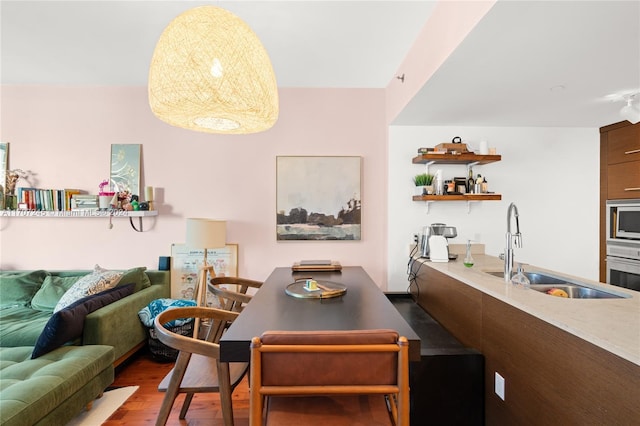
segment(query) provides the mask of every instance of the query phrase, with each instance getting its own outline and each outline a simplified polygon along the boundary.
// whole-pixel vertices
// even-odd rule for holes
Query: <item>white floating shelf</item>
[[[0,211],[0,217],[35,218],[39,217],[60,218],[106,218],[111,217],[116,218],[121,217],[125,218],[138,217],[150,217],[159,215],[157,210],[147,211],[135,211],[113,210],[101,210],[87,209],[85,210],[61,211],[46,211],[24,210],[4,210]]]

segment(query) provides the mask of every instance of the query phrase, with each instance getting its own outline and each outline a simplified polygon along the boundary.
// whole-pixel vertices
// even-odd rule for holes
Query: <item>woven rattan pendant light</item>
[[[214,6],[203,6],[186,11],[174,19],[163,32],[156,46],[150,66],[148,90],[150,107],[157,117],[173,126],[210,133],[243,134],[260,132],[272,128],[278,117],[278,96],[275,76],[267,53],[257,36],[246,23],[230,12]]]

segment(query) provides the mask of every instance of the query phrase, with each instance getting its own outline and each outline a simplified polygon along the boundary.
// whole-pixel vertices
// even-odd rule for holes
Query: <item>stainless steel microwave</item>
[[[611,200],[607,201],[607,222],[608,226],[607,235],[607,239],[637,240],[640,240],[640,199],[632,200]]]

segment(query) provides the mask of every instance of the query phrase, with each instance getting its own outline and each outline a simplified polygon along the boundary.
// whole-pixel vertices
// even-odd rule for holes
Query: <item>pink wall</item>
[[[169,256],[171,244],[184,242],[186,217],[205,217],[227,220],[227,242],[239,244],[239,275],[264,280],[275,266],[288,266],[299,259],[326,258],[339,260],[344,265],[362,265],[377,284],[386,290],[387,133],[384,90],[312,89],[280,89],[280,121],[269,131],[255,135],[227,136],[212,135],[174,128],[156,119],[149,110],[145,87],[25,87],[3,86],[1,96],[1,141],[10,143],[10,167],[33,171],[34,175],[31,185],[43,188],[75,187],[96,193],[99,183],[109,175],[110,147],[112,143],[142,143],[143,185],[155,186],[159,217],[144,219],[145,233],[135,233],[126,219],[114,219],[114,227],[110,231],[107,218],[43,218],[33,219],[0,217],[0,266],[4,269],[88,269],[97,263],[106,268],[126,268],[141,265],[156,269],[159,256]],[[362,240],[351,242],[277,242],[275,236],[275,159],[277,155],[355,155],[363,157],[363,221]]]

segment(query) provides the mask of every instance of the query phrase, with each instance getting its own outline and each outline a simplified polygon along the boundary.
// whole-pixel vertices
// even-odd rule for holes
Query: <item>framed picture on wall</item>
[[[122,192],[129,191],[131,195],[135,195],[140,196],[141,144],[111,144],[110,176],[111,190],[115,192]]]
[[[195,289],[198,282],[198,273],[204,262],[204,249],[192,249],[183,244],[172,244],[171,251],[171,297],[177,299],[194,299]],[[213,266],[216,276],[238,276],[238,244],[226,244],[225,248],[207,249],[207,263]],[[214,307],[219,307],[219,301],[209,292],[207,292],[207,306]],[[207,276],[207,283],[211,277]]]
[[[277,156],[276,161],[277,187],[276,216],[277,240],[361,240],[361,156]]]

